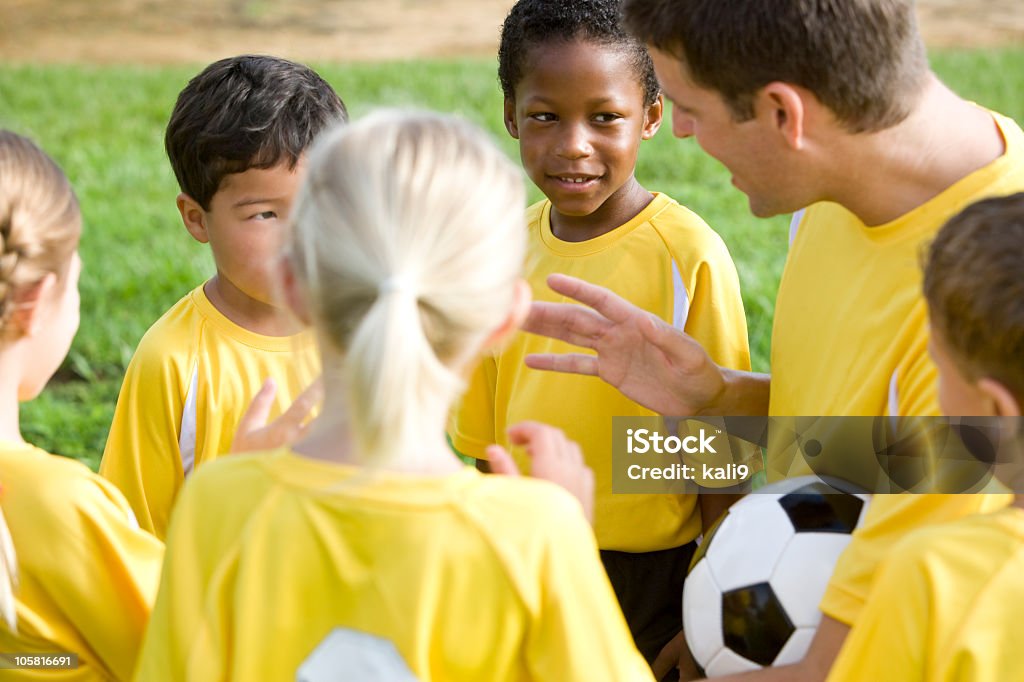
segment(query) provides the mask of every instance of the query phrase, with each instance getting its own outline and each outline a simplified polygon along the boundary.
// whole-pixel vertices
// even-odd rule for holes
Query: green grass
[[[79,193],[86,222],[81,251],[85,266],[82,278],[82,325],[66,363],[41,398],[23,407],[22,423],[26,437],[43,448],[81,459],[95,468],[103,446],[123,371],[141,335],[170,305],[213,272],[207,249],[193,241],[181,226],[173,201],[178,191],[162,150],[163,127],[179,90],[202,66],[155,68],[0,65],[0,125],[34,137],[65,169]],[[774,299],[786,252],[788,218],[758,220],[749,214],[745,197],[731,186],[728,173],[691,142],[672,138],[666,124],[655,140],[642,146],[637,176],[649,188],[667,192],[705,218],[725,238],[739,269],[747,313],[755,368],[766,372]],[[490,130],[513,158],[518,153],[501,124],[501,98],[491,60],[476,61],[398,63],[374,65],[315,65],[358,116],[376,106],[422,106],[463,115]],[[946,52],[933,55],[933,67],[950,86],[968,98],[1024,122],[1024,50]]]

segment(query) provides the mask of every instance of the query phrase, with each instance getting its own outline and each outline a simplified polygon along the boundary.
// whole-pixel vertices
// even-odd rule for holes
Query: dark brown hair
[[[697,85],[720,92],[739,121],[753,118],[753,96],[766,85],[778,80],[809,89],[837,118],[851,132],[875,131],[891,127],[906,118],[925,83],[928,69],[924,47],[917,28],[912,0],[624,0],[624,21],[627,29],[643,41],[682,60]]]
[[[307,66],[271,56],[245,55],[224,59],[211,64],[189,82],[179,95],[165,133],[165,148],[181,190],[207,210],[224,176],[254,168],[270,168],[286,161],[292,169],[318,133],[330,124],[348,119],[346,106],[328,83]]]
[[[928,251],[924,271],[924,289],[932,325],[950,348],[967,376],[973,379],[985,377],[995,379],[1007,387],[1019,401],[1024,401],[1024,192],[1009,196],[984,200],[970,206],[949,221],[937,234]]]

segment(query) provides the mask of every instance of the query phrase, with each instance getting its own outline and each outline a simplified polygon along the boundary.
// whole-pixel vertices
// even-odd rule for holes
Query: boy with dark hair
[[[958,680],[962,682],[995,682],[1024,678],[1024,662],[1018,646],[1023,635],[1018,607],[1024,600],[1024,498],[1024,440],[1020,431],[1024,391],[1024,200],[1024,192],[1010,196],[982,201],[970,206],[944,226],[931,245],[924,276],[924,291],[930,312],[930,350],[939,372],[938,399],[944,414],[956,416],[1006,417],[999,432],[995,474],[1016,493],[1012,507],[918,530],[900,543],[881,565],[869,597],[832,670],[829,681],[892,679]]]
[[[928,71],[910,0],[861,0],[764,3],[759,0],[625,0],[625,23],[632,33],[648,44],[665,95],[673,104],[673,131],[678,137],[692,137],[733,174],[733,183],[748,196],[752,213],[763,216],[795,211],[790,249],[778,293],[772,338],[771,377],[722,368],[693,340],[598,287],[560,276],[550,279],[554,290],[596,308],[538,303],[526,328],[597,350],[597,355],[542,356],[529,359],[530,366],[601,376],[640,403],[663,414],[877,416],[937,415],[934,364],[929,360],[926,312],[916,263],[919,249],[950,216],[975,201],[1024,189],[1024,134],[1014,121],[961,99]],[[867,596],[878,563],[908,529],[1006,505],[1007,496],[879,496],[837,566],[821,605],[825,615],[803,663],[750,674],[755,679],[823,679]],[[771,439],[768,464],[793,460],[794,442]]]
[[[276,300],[274,286],[277,258],[307,150],[317,133],[332,123],[347,120],[346,108],[331,86],[308,67],[275,57],[247,55],[217,61],[191,80],[179,96],[166,131],[165,147],[181,189],[176,201],[184,226],[197,241],[211,244],[217,274],[176,303],[142,338],[125,376],[99,472],[119,486],[129,500],[142,527],[163,539],[174,499],[184,480],[197,466],[229,450],[239,420],[267,377],[278,387],[273,414],[279,414],[319,373],[312,339]]]
[[[750,369],[745,317],[735,267],[722,240],[701,218],[666,195],[648,191],[634,176],[640,143],[656,134],[662,119],[662,101],[652,62],[644,46],[624,32],[619,21],[620,0],[520,0],[511,10],[503,26],[499,57],[499,77],[504,94],[505,129],[518,141],[525,172],[547,197],[527,210],[529,245],[526,278],[539,300],[556,300],[543,283],[550,273],[570,271],[610,285],[648,313],[699,339],[719,364],[740,369]],[[520,333],[499,353],[484,359],[451,422],[450,438],[458,451],[482,459],[491,442],[509,447],[508,425],[533,420],[553,424],[578,443],[595,475],[594,527],[603,562],[639,649],[650,662],[682,628],[680,605],[683,584],[696,539],[728,503],[726,494],[612,494],[612,417],[653,416],[651,412],[607,386],[586,378],[545,374],[522,367],[527,354],[560,349],[541,337]]]

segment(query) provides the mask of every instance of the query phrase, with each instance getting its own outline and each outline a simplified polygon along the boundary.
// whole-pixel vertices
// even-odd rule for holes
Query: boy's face
[[[620,200],[632,180],[640,142],[654,135],[660,122],[660,104],[645,107],[643,88],[635,67],[620,49],[585,41],[572,41],[538,46],[531,49],[525,74],[515,89],[515,98],[505,102],[505,123],[510,134],[519,140],[522,163],[529,177],[551,201],[556,211],[567,216],[589,216],[605,206],[615,216],[615,208],[605,205]]]
[[[202,242],[209,242],[217,268],[217,286],[219,294],[231,305],[240,308],[254,303],[277,306],[276,285],[278,256],[285,239],[288,216],[298,189],[304,166],[304,159],[300,159],[293,170],[284,162],[268,169],[253,168],[224,177],[219,188],[210,201],[210,211],[203,211],[197,205],[200,215],[191,224],[183,209],[186,225],[196,239]]]
[[[938,370],[938,388],[940,409],[945,416],[997,416],[990,408],[991,402],[975,382],[966,376],[957,363],[939,330],[932,325],[929,338],[929,352]]]
[[[759,112],[755,106],[755,117],[746,121],[737,121],[725,100],[718,92],[695,84],[678,58],[652,46],[648,46],[664,96],[672,105],[672,129],[675,136],[681,138],[694,137],[704,151],[724,165],[732,175],[732,184],[748,196],[751,213],[763,217],[796,211],[809,203],[796,195],[801,193],[791,169],[782,167],[783,151],[778,147],[774,129],[774,114]]]

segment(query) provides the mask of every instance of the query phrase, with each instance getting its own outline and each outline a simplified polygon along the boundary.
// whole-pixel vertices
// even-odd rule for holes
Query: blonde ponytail
[[[295,207],[292,257],[298,277],[306,286],[311,309],[322,336],[342,355],[356,442],[366,459],[382,459],[412,448],[441,427],[416,418],[425,405],[445,409],[461,390],[463,369],[483,341],[508,315],[525,254],[525,232],[522,221],[525,195],[520,171],[479,129],[454,117],[425,113],[382,111],[326,135],[311,151],[307,178]]]
[[[13,631],[16,627],[14,588],[17,578],[16,557],[11,536],[3,514],[0,508],[0,621],[4,622]]]

